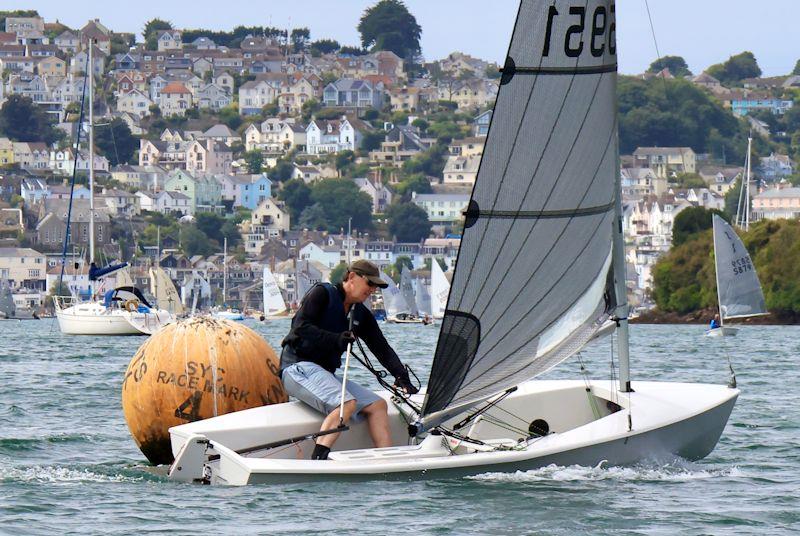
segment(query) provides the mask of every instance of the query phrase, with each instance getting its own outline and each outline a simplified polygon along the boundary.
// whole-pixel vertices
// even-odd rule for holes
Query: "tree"
[[[678,188],[686,189],[693,188],[705,188],[707,185],[700,175],[696,173],[681,173],[676,176],[674,183]]]
[[[245,152],[243,156],[249,173],[252,174],[258,174],[262,172],[263,163],[264,159],[261,151],[257,149]]]
[[[713,65],[706,70],[706,73],[716,78],[724,84],[736,84],[747,78],[759,77],[762,73],[752,52],[746,51],[730,57],[725,63]]]
[[[115,166],[132,161],[134,154],[138,149],[140,144],[139,139],[133,136],[126,122],[120,118],[115,118],[108,124],[95,129],[95,145],[100,153],[106,157],[111,165]]]
[[[230,220],[226,220],[222,226],[220,230],[220,234],[222,235],[223,239],[227,239],[228,247],[233,247],[237,245],[241,242],[241,234],[238,226],[234,221]]]
[[[216,250],[209,241],[209,237],[202,231],[192,225],[183,225],[180,234],[180,247],[187,256],[201,255],[206,256],[211,254]]]
[[[716,209],[709,210],[702,207],[691,207],[683,210],[674,218],[673,229],[673,245],[678,246],[686,242],[693,235],[711,228],[713,213],[726,218],[724,213]]]
[[[173,28],[171,23],[161,19],[155,18],[148,21],[145,25],[142,32],[145,42],[147,50],[157,50],[157,35],[159,31],[168,30],[172,30]]]
[[[344,179],[329,179],[314,183],[311,192],[311,197],[314,202],[320,204],[324,211],[328,230],[334,233],[348,227],[348,219],[352,218],[352,228],[364,231],[372,228],[372,220],[371,216],[372,200],[366,193],[361,192],[354,182]]]
[[[361,41],[364,48],[370,47],[374,50],[388,50],[393,52],[401,58],[411,60],[420,54],[420,38],[422,30],[414,17],[401,0],[380,0],[379,2],[365,11],[357,28],[361,36]]]
[[[344,56],[358,56],[365,55],[367,52],[363,49],[357,47],[351,46],[342,46],[339,50],[339,55]],[[324,76],[323,79],[324,81]]]
[[[62,137],[55,129],[44,111],[29,98],[16,94],[10,94],[0,110],[0,133],[14,141],[31,142],[43,142],[50,144]]]
[[[275,167],[267,171],[270,178],[278,181],[279,182],[284,182],[290,180],[294,172],[294,167],[291,162],[281,159],[283,160],[278,160]]]
[[[431,225],[425,210],[413,203],[396,203],[391,205],[387,211],[388,227],[391,234],[396,237],[398,241],[405,242],[418,242],[429,236],[431,229]]]
[[[335,285],[342,282],[347,270],[347,264],[343,262],[334,267],[331,271],[329,279],[331,283]]]
[[[238,108],[233,104],[232,104],[223,108],[219,112],[219,120],[222,122],[233,130],[235,130],[242,124],[243,120],[239,113]]]
[[[406,256],[398,256],[393,266],[393,270],[395,278],[395,281],[399,281],[400,274],[401,274],[404,267],[408,267],[409,271],[414,269],[413,263],[410,257]]]
[[[731,221],[735,218],[738,212],[739,198],[743,180],[737,179],[733,186],[726,192],[724,197],[725,201],[725,206],[726,220]]]
[[[791,74],[794,75],[800,75],[800,60],[798,60],[795,65],[793,70]]]
[[[225,219],[221,216],[210,212],[200,212],[195,215],[195,224],[196,228],[205,234],[210,239],[216,241],[218,245],[222,246],[224,236],[222,232],[222,228],[225,223]]]
[[[307,122],[322,108],[318,100],[312,98],[308,100],[302,104],[301,109],[302,116],[304,121]]]
[[[413,192],[420,194],[425,194],[432,193],[433,191],[431,184],[427,177],[423,174],[419,173],[415,173],[410,175],[404,180],[397,184],[394,188],[395,192],[401,196],[404,201],[409,201]]]
[[[355,152],[348,150],[337,152],[335,159],[335,165],[340,177],[343,176],[347,169],[351,167],[355,161]]]
[[[309,48],[311,55],[317,57],[326,54],[330,53],[335,52],[340,49],[340,45],[337,41],[330,39],[323,39],[312,42]]]
[[[667,68],[673,76],[680,77],[692,76],[685,59],[679,56],[665,56],[651,63],[648,69],[648,72],[653,73],[657,73]]]
[[[300,228],[314,230],[325,230],[328,226],[325,211],[321,204],[317,203],[305,208],[300,215],[298,223]]]
[[[298,222],[303,211],[312,204],[311,195],[311,190],[302,179],[292,179],[285,183],[278,194],[278,198],[285,202],[290,214],[291,221]]]
[[[293,52],[297,53],[305,50],[308,45],[310,38],[310,30],[307,28],[296,28],[292,30],[290,36],[290,40],[292,44]]]
[[[365,133],[362,139],[361,151],[367,152],[376,150],[380,148],[381,144],[385,139],[385,132],[381,131],[371,131]]]

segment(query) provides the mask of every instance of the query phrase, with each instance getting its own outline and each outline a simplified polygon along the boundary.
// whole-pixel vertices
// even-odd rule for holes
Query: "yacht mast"
[[[745,215],[744,224],[744,230],[749,231],[750,215],[750,193],[751,171],[751,153],[752,137],[748,136],[748,147],[746,171],[746,183],[744,215]]]
[[[629,309],[627,301],[627,295],[625,265],[625,252],[623,228],[623,218],[620,169],[619,161],[617,157],[616,170],[616,195],[612,253],[612,260],[614,275],[617,307],[615,313],[617,324],[617,340],[619,359],[619,391],[624,392],[631,392],[630,379],[629,341],[628,315]]]
[[[227,287],[227,237],[225,237],[224,240],[223,268],[223,307],[227,301],[226,297]]]
[[[94,39],[89,39],[88,50],[88,59],[89,101],[89,179],[89,222],[88,226],[89,236],[89,257],[90,265],[95,262],[95,243],[94,224],[95,220],[94,199],[94,171],[93,167],[94,151],[94,131],[93,108],[94,79],[93,72],[93,59],[92,52]],[[76,166],[79,159],[79,151],[76,157]]]

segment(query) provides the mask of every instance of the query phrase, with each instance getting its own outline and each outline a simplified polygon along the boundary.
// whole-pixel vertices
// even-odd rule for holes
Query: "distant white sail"
[[[416,296],[420,315],[426,315],[431,316],[432,312],[431,308],[432,304],[431,297],[428,287],[423,280],[419,278],[415,280]]]
[[[149,270],[150,276],[151,293],[155,296],[158,307],[166,310],[175,315],[183,314],[185,310],[180,297],[171,279],[159,265]]]
[[[720,311],[721,319],[740,318],[767,314],[763,292],[753,263],[743,243],[729,224],[715,214],[713,218],[713,230],[718,294]]]
[[[280,289],[269,267],[265,266],[263,270],[263,303],[264,313],[268,315],[284,312],[286,308]]]
[[[442,271],[441,267],[436,259],[432,259],[431,294],[431,300],[432,318],[443,318],[446,307],[448,297],[450,290],[450,284]]]
[[[408,307],[408,312],[415,316],[419,316],[419,312],[415,296],[413,283],[410,271],[407,266],[404,266],[401,272],[400,291]]]
[[[398,287],[390,277],[381,271],[379,276],[388,284],[387,288],[382,289],[385,310],[388,316],[395,316],[400,313],[409,312],[409,309]]]

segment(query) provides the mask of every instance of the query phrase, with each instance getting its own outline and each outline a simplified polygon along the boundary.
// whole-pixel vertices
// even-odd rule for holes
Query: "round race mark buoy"
[[[128,365],[122,385],[122,405],[128,426],[138,446],[152,464],[167,464],[173,461],[168,429],[173,426],[268,404],[286,402],[288,398],[279,377],[279,361],[274,351],[265,340],[254,331],[239,323],[208,317],[194,317],[167,326],[152,335],[138,350]]]

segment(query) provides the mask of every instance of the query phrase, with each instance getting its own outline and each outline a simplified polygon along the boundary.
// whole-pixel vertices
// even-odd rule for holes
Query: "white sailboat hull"
[[[740,391],[717,385],[646,382],[635,382],[633,394],[610,392],[608,382],[592,382],[590,396],[583,381],[526,381],[498,406],[523,418],[517,424],[541,418],[548,422],[552,434],[529,440],[523,430],[516,435],[480,419],[462,432],[485,443],[481,446],[429,434],[417,445],[407,445],[406,422],[396,407],[390,403],[390,424],[394,448],[372,449],[364,422],[341,435],[328,461],[309,461],[313,445],[310,441],[242,456],[235,450],[318,431],[323,417],[299,402],[257,408],[170,428],[175,463],[170,470],[170,478],[183,481],[204,480],[213,484],[237,485],[328,480],[364,480],[377,479],[410,480],[469,476],[490,472],[524,471],[548,465],[596,465],[601,462],[617,465],[682,458],[696,460],[711,452],[719,439]],[[613,398],[621,409],[613,412],[606,402]],[[503,410],[490,410],[489,415],[504,417]],[[505,450],[493,448],[504,444]],[[388,400],[388,392],[380,394]]]
[[[705,331],[705,335],[708,337],[722,337],[726,336],[729,337],[736,336],[739,330],[739,328],[725,326],[722,327],[711,329]]]
[[[65,308],[56,308],[56,315],[61,333],[73,335],[149,335],[164,325],[172,321],[172,317],[165,311],[159,311],[148,313],[130,312],[120,309],[109,309],[96,301],[76,304]]]

